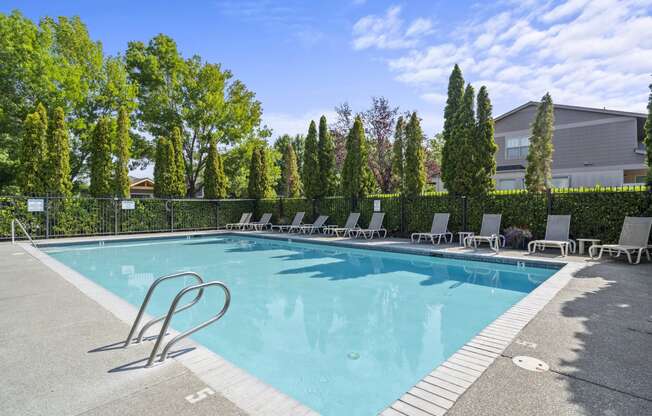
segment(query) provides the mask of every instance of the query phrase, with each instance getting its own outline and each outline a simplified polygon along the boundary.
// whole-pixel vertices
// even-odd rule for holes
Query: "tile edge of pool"
[[[202,233],[182,233],[172,236],[158,236],[136,235],[132,237],[108,239],[104,236],[87,238],[78,238],[73,241],[39,243],[41,247],[57,245],[69,245],[95,241],[126,241],[177,238],[187,236],[244,235],[270,239],[410,254],[509,264],[524,264],[536,267],[555,268],[556,272],[478,333],[469,341],[379,414],[391,415],[400,412],[404,414],[416,414],[443,415],[513,341],[521,330],[529,323],[570,280],[574,273],[587,266],[585,263],[567,263],[551,260],[525,260],[515,257],[501,257],[462,253],[449,253],[432,249],[418,249],[406,247],[381,247],[343,241],[318,241],[300,236],[270,235],[256,233],[214,232]],[[193,354],[186,354],[172,358],[183,365],[210,387],[253,416],[262,415],[266,412],[265,404],[273,401],[276,408],[296,415],[319,415],[314,410],[281,392],[194,341],[186,338],[187,343],[195,347]],[[28,243],[17,243],[28,253],[128,325],[132,325],[137,309],[116,295]],[[427,391],[416,386],[422,383],[433,387],[433,391]],[[434,392],[443,389],[448,393],[440,396]],[[266,399],[262,404],[259,396],[263,392]],[[223,377],[224,373],[230,373],[228,380]],[[451,391],[452,384],[455,391]]]

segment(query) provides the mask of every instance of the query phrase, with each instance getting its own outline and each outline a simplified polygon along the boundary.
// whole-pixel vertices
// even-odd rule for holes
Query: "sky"
[[[102,42],[106,53],[114,55],[123,52],[130,40],[147,41],[158,33],[164,33],[174,38],[184,56],[197,54],[209,62],[220,63],[253,90],[263,106],[263,123],[273,129],[274,135],[305,133],[310,120],[324,114],[332,121],[336,105],[347,101],[356,112],[366,110],[373,96],[383,96],[404,111],[418,111],[426,135],[431,136],[441,130],[448,77],[454,64],[459,63],[466,80],[476,88],[487,85],[496,116],[531,100],[538,100],[549,90],[555,103],[644,112],[652,76],[652,0],[611,0],[525,1],[505,0],[494,2],[417,0],[408,1],[338,0],[322,1],[264,0],[162,1],[2,0],[0,13],[17,9],[30,18],[37,20],[42,16],[79,15],[87,25],[92,38]]]

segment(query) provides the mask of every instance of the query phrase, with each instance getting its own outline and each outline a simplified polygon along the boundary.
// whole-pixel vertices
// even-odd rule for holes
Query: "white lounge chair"
[[[483,216],[481,228],[479,235],[472,234],[464,239],[464,245],[468,247],[472,244],[476,249],[480,243],[485,242],[489,243],[491,249],[498,253],[500,246],[504,247],[505,241],[504,237],[500,233],[500,229],[502,214],[484,214]]]
[[[320,215],[314,222],[313,224],[309,224],[303,225],[298,228],[298,231],[305,234],[312,234],[316,231],[319,232],[323,229],[325,224],[328,219],[328,215]]]
[[[271,227],[272,231],[276,229],[280,232],[288,231],[293,228],[301,226],[303,219],[305,215],[305,212],[297,212],[295,215],[293,220],[291,224],[272,225]]]
[[[650,261],[650,256],[648,243],[651,227],[652,229],[652,217],[625,217],[618,244],[594,245],[589,248],[589,256],[593,259],[597,260],[601,258],[604,251],[617,256],[621,254],[625,254],[630,264],[639,264],[643,253],[645,253],[648,261]],[[632,262],[631,254],[637,254],[636,262]],[[595,257],[595,251],[599,249],[599,254]]]
[[[331,235],[338,237],[343,236],[347,236],[349,235],[358,228],[358,224],[360,213],[350,213],[344,226],[339,228],[337,225],[331,225],[324,228],[324,231]]]
[[[447,230],[450,214],[448,213],[438,213],[434,214],[430,232],[428,233],[412,233],[410,238],[412,243],[415,243],[414,239],[417,238],[416,243],[419,243],[423,237],[423,239],[430,239],[433,245],[435,242],[435,238],[437,238],[437,244],[440,244],[443,237],[445,243],[452,242],[453,234]]]
[[[228,230],[238,229],[242,229],[244,227],[248,224],[249,224],[252,214],[253,213],[247,212],[249,213],[243,213],[238,223],[228,223],[225,228]]]
[[[570,251],[574,253],[575,251],[575,242],[569,238],[571,215],[548,215],[545,237],[543,240],[537,240],[531,241],[528,245],[528,251],[531,255],[538,249],[543,250],[547,247],[556,247],[560,249],[562,257],[566,257]]]
[[[261,231],[266,228],[271,227],[270,221],[272,217],[272,213],[264,213],[261,217],[259,221],[255,222],[251,222],[246,225],[245,228],[251,230]]]
[[[385,213],[376,212],[372,214],[372,218],[367,229],[358,229],[350,233],[352,236],[354,232],[356,238],[361,235],[365,237],[365,239],[372,239],[377,234],[379,238],[384,238],[385,238],[387,234],[387,230],[382,227]],[[382,237],[381,236],[381,232],[383,233]]]

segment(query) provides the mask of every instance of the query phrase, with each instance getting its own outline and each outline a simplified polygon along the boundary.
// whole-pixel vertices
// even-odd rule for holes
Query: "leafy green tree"
[[[322,177],[320,172],[319,159],[319,154],[316,125],[314,121],[311,121],[305,143],[303,174],[302,176],[305,196],[310,199],[317,198],[323,195],[323,186]]]
[[[204,197],[211,199],[219,199],[226,198],[227,194],[227,180],[225,176],[221,158],[217,149],[216,140],[212,139],[210,142],[206,166],[204,173]]]
[[[284,195],[285,184],[282,178],[282,172],[284,168],[283,161],[283,157],[287,150],[287,145],[291,143],[295,155],[299,178],[299,183],[302,184],[301,176],[302,168],[303,154],[305,142],[305,137],[301,135],[292,136],[285,134],[276,139],[273,146],[273,152],[267,152],[277,154],[281,157],[276,157],[276,166],[281,174],[281,180],[278,181],[276,190],[277,194]],[[303,188],[301,184],[301,193]]]
[[[266,165],[265,150],[263,146],[257,146],[252,153],[248,183],[248,195],[250,198],[257,199],[265,198],[268,186]]]
[[[184,197],[186,194],[187,188],[186,190],[185,162],[183,154],[183,145],[181,131],[178,127],[174,127],[172,131],[171,140],[175,155],[175,166],[176,164],[174,183],[173,187],[175,196],[180,197]],[[209,139],[209,147],[211,141]]]
[[[319,156],[319,171],[321,178],[322,196],[333,196],[337,194],[338,188],[338,181],[336,169],[335,146],[328,127],[326,117],[322,115],[319,124],[319,140],[318,144]]]
[[[174,148],[172,142],[165,137],[159,137],[157,141],[154,171],[154,196],[162,198],[173,198],[176,191],[175,177],[176,179],[176,168]]]
[[[425,160],[425,153],[422,145],[424,136],[420,126],[420,122],[415,111],[410,115],[410,119],[405,127],[405,138],[406,142],[405,151],[405,169],[404,173],[405,179],[405,183],[404,190],[407,197],[416,197],[422,193],[426,180],[426,175],[424,162]]]
[[[553,145],[552,141],[554,120],[554,108],[552,99],[549,93],[546,93],[539,104],[533,125],[527,159],[528,164],[526,169],[525,178],[525,184],[527,189],[531,192],[538,192],[545,191],[550,185],[552,174],[552,163]]]
[[[442,162],[443,140],[442,133],[437,133],[427,141],[425,150],[426,156],[425,164],[426,166],[426,175],[429,180],[434,180],[436,176],[440,175],[441,171]],[[437,190],[435,188],[431,190]]]
[[[129,167],[131,143],[130,130],[130,124],[128,110],[123,106],[119,111],[118,115],[115,142],[114,182],[115,194],[118,198],[130,198],[129,179]]]
[[[46,150],[48,122],[46,108],[39,102],[35,112],[28,114],[25,120],[25,124],[20,155],[20,163],[21,171],[19,185],[23,194],[28,195],[41,195],[47,192],[46,183],[43,179],[46,172],[47,154],[47,148]]]
[[[404,121],[402,116],[400,116],[397,121],[394,135],[392,165],[392,185],[393,183],[392,191],[402,193],[405,180],[404,138],[405,139]]]
[[[300,179],[296,155],[292,143],[288,142],[286,146],[286,150],[283,154],[282,173],[281,181],[282,189],[282,195],[293,198],[301,196],[302,186]]]
[[[69,156],[70,154],[69,133],[66,125],[64,112],[61,107],[57,107],[54,112],[53,126],[48,137],[47,152],[47,167],[48,171],[45,175],[46,185],[47,192],[54,195],[67,196],[71,196],[72,187]]]
[[[113,181],[112,146],[113,124],[110,118],[106,117],[101,117],[97,122],[93,131],[90,160],[90,185],[89,190],[91,195],[95,197],[105,197],[113,195]]]
[[[455,146],[454,152],[449,153],[448,163],[452,163],[455,168],[455,175],[449,178],[445,184],[447,189],[451,194],[458,195],[471,195],[475,193],[477,188],[476,183],[477,173],[480,168],[477,164],[476,155],[477,151],[476,136],[476,125],[474,111],[474,102],[475,96],[473,87],[468,84],[463,95],[463,99],[454,118],[453,127],[448,143],[444,143],[444,158],[446,154],[446,147],[450,144]],[[445,159],[443,169],[447,169]]]
[[[88,173],[93,127],[100,116],[113,114],[123,105],[132,105],[135,92],[135,86],[128,82],[120,82],[126,80],[126,72],[120,59],[105,58],[101,43],[92,40],[85,25],[78,17],[43,18],[37,23],[15,11],[10,14],[0,13],[0,103],[0,152],[7,156],[0,159],[0,171],[6,166],[15,166],[19,158],[23,123],[37,101],[52,109],[60,106],[64,112],[69,132],[71,149],[70,157],[71,179],[77,178],[78,184]],[[0,186],[16,182],[18,169],[9,169],[6,175],[0,175]]]
[[[493,176],[496,172],[496,166],[495,155],[497,150],[497,146],[494,139],[494,123],[492,115],[492,107],[486,87],[482,86],[478,92],[477,101],[477,108],[476,151],[477,163],[479,167],[476,183],[477,193],[486,194],[494,189],[494,183]]]
[[[449,78],[447,102],[444,111],[444,116],[443,141],[441,175],[443,181],[448,191],[454,193],[457,191],[455,182],[458,170],[464,162],[465,155],[460,152],[460,146],[458,142],[458,138],[453,135],[456,128],[457,113],[462,105],[464,93],[464,80],[459,66],[456,63]]]
[[[189,196],[194,196],[198,190],[197,181],[202,176],[211,139],[216,139],[218,144],[233,145],[247,138],[259,125],[262,112],[260,103],[241,81],[233,79],[232,73],[218,64],[204,63],[199,55],[186,59],[181,56],[174,41],[169,37],[161,34],[156,36],[146,45],[141,42],[130,42],[126,54],[126,61],[130,79],[139,85],[137,114],[140,128],[153,136],[169,136],[175,127],[183,126],[181,133],[183,141],[186,181]]]
[[[251,136],[239,144],[230,148],[224,154],[222,158],[225,173],[228,180],[228,196],[238,198],[248,198],[248,185],[249,171],[253,150],[258,147],[267,147],[267,142],[263,138]],[[267,197],[274,197],[277,193],[283,191],[278,188],[281,176],[281,165],[279,161],[282,157],[282,153],[277,152],[276,147],[266,148],[265,154],[268,184]]]
[[[644,127],[645,134],[644,141],[646,148],[646,161],[648,169],[647,172],[647,180],[648,184],[652,184],[652,84],[649,85],[650,93],[647,107],[648,113],[647,118]]]
[[[346,147],[347,151],[343,167],[342,176],[342,189],[345,196],[359,198],[374,192],[377,188],[373,174],[370,169],[368,163],[368,154],[367,145],[362,120],[360,116],[356,116],[355,120],[347,138]]]

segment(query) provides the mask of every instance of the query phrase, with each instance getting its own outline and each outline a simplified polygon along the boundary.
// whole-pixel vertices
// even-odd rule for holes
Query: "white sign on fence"
[[[381,210],[381,201],[379,200],[374,200],[374,212],[380,212]]]
[[[134,210],[135,208],[135,201],[131,200],[125,200],[121,201],[122,210]]]
[[[42,199],[28,199],[27,202],[27,206],[28,212],[43,212],[44,210],[44,200]]]

